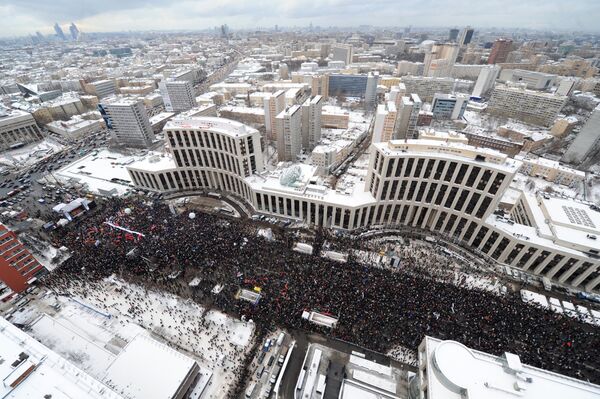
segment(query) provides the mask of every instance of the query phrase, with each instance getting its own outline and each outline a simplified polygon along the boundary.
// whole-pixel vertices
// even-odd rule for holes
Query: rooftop
[[[233,121],[228,119],[213,117],[194,117],[187,119],[178,119],[169,121],[165,127],[164,130],[183,129],[203,129],[229,135],[235,137],[242,135],[252,134],[257,132],[257,130],[239,122]]]
[[[568,398],[587,399],[598,398],[600,394],[600,386],[523,364],[517,355],[506,353],[502,356],[495,356],[471,349],[455,341],[442,341],[436,338],[426,337],[426,355],[430,366],[427,374],[429,397],[449,399],[475,398],[502,399],[518,397],[522,399],[563,399]]]

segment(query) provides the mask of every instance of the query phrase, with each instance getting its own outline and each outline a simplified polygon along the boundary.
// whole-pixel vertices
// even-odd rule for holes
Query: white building
[[[444,341],[426,336],[421,343],[418,350],[419,364],[417,375],[411,380],[409,388],[409,399],[458,399],[471,398],[504,399],[518,398],[527,399],[562,399],[566,398],[589,399],[600,397],[600,386],[521,363],[519,355],[506,352],[502,357],[471,349],[456,341]]]
[[[562,159],[569,163],[579,164],[597,152],[600,147],[600,104],[592,112],[585,124],[580,130],[575,139],[571,144],[564,155]]]
[[[554,86],[556,82],[557,75],[534,71],[515,69],[503,69],[500,74],[499,80],[503,82],[524,83],[527,89],[538,90],[547,90]]]
[[[377,88],[379,80],[379,72],[370,72],[367,77],[367,81],[365,93],[365,106],[369,109],[375,106],[377,99]]]
[[[322,113],[323,97],[318,95],[310,99],[308,99],[303,103],[301,112],[302,118],[302,147],[311,151],[319,141],[321,137],[321,117]]]
[[[378,105],[376,114],[372,140],[373,143],[377,143],[390,140],[394,138],[395,127],[397,116],[397,110],[394,102],[388,101],[387,103]]]
[[[42,139],[42,134],[32,115],[28,112],[0,107],[0,150],[10,149],[11,146],[30,143]]]
[[[0,398],[16,398],[89,399],[123,399],[123,397],[107,386],[67,361],[59,355],[4,319],[0,317],[0,379],[4,382],[0,387]]]
[[[486,96],[488,92],[492,89],[499,74],[501,70],[500,66],[496,65],[490,65],[481,69],[481,70],[475,84],[472,94],[472,96],[477,97],[481,97]]]
[[[422,106],[422,102],[420,98],[417,94],[412,93],[408,96],[403,96],[397,109],[397,113],[396,132],[394,136],[395,139],[416,138],[418,134],[417,123],[418,116]]]
[[[279,90],[274,93],[268,93],[268,95],[263,97],[263,102],[265,118],[265,125],[267,137],[271,140],[276,140],[276,131],[275,133],[276,118],[285,108],[286,103],[285,98],[285,90]]]
[[[566,103],[568,98],[560,95],[530,90],[526,89],[524,83],[519,85],[497,86],[493,89],[488,105],[487,110],[491,114],[518,119],[524,122],[546,126],[551,126],[556,118],[558,114]]]
[[[114,98],[99,105],[100,111],[105,119],[106,125],[111,131],[112,136],[120,143],[128,147],[146,148],[150,146],[155,138],[144,104],[141,100],[133,98]]]
[[[595,237],[600,236],[600,213],[588,204],[575,205],[575,201],[543,198],[527,202],[523,211],[530,218],[528,223],[493,214],[522,164],[504,154],[490,149],[473,147],[464,143],[464,138],[428,134],[426,138],[387,141],[371,144],[369,164],[364,175],[341,175],[337,187],[329,188],[317,177],[318,167],[302,164],[259,174],[234,169],[228,173],[208,165],[185,159],[180,154],[177,163],[170,161],[168,166],[155,166],[151,163],[133,164],[128,168],[137,187],[162,192],[173,192],[189,190],[223,190],[243,197],[258,213],[303,221],[306,225],[347,230],[352,230],[374,226],[410,226],[460,243],[494,263],[511,266],[574,288],[593,291],[600,285],[600,246]],[[218,122],[223,130],[234,136],[242,128],[230,121]],[[213,151],[213,142],[197,142],[198,151]],[[186,142],[184,128],[172,126],[173,134],[184,134],[179,142]],[[206,126],[198,131],[211,132]]]
[[[302,118],[301,105],[294,105],[282,111],[276,116],[276,122],[275,126],[277,145],[278,157],[279,161],[295,161],[297,155],[301,154],[302,144],[302,132],[301,128]]]
[[[196,106],[195,93],[192,83],[188,81],[178,81],[168,80],[159,82],[159,86],[165,107],[166,111],[171,112],[178,112],[190,110]]]
[[[345,65],[351,65],[353,58],[353,49],[352,45],[342,45],[338,44],[333,46],[331,50],[332,54],[331,61],[341,61],[345,63]]]
[[[58,134],[68,139],[78,139],[100,131],[105,128],[105,122],[101,119],[85,119],[74,117],[66,121],[54,121],[46,124],[46,128],[50,131]]]
[[[91,90],[92,94],[100,99],[116,94],[116,86],[114,80],[99,80],[101,81],[92,82],[87,84]]]
[[[450,119],[454,120],[461,119],[467,107],[470,98],[464,94],[442,94],[436,93],[432,103],[432,109],[433,117],[439,119]]]
[[[538,177],[551,182],[568,186],[574,186],[585,182],[585,172],[570,168],[560,164],[559,162],[548,159],[536,157],[532,158],[520,156],[516,155],[515,158],[523,163],[520,172],[531,176]]]

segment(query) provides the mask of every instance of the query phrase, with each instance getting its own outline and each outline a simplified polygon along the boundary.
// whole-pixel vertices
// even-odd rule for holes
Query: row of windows
[[[249,176],[252,172],[256,172],[256,164],[255,155],[250,155],[250,168],[245,157],[241,163],[241,167],[243,170],[243,175],[240,169],[240,164],[234,156],[225,153],[207,150],[191,149],[174,149],[173,153],[176,163],[179,168],[188,167],[207,167],[227,171],[242,176]]]
[[[451,211],[433,209],[427,206],[404,204],[380,204],[357,209],[353,212],[345,208],[260,193],[256,194],[256,204],[259,211],[273,213],[278,215],[303,219],[314,225],[322,225],[348,229],[359,228],[368,225],[410,225],[438,232],[465,242],[496,260],[517,267],[532,270],[537,274],[559,279],[564,282],[581,286],[587,285],[599,275],[596,270],[578,281],[578,277],[594,265],[590,262],[584,262],[576,258],[570,258],[561,264],[565,256],[555,253],[550,260],[551,252],[530,246],[526,247],[522,244],[516,244],[509,252],[507,249],[510,243],[510,239],[487,227]]]
[[[154,174],[132,170],[131,172],[135,185],[161,191],[170,191],[187,190],[204,188],[220,190],[235,193],[246,199],[250,199],[250,192],[245,182],[236,176],[221,172],[207,171],[200,169],[186,169]]]
[[[458,162],[444,160],[420,158],[388,158],[385,174],[386,178],[396,177],[413,178],[419,178],[427,180],[442,180],[446,182],[459,185],[463,184],[467,186],[481,191],[485,190],[493,175],[491,170],[482,168],[478,166],[471,166],[462,163],[458,169]],[[495,195],[502,184],[506,176],[501,173],[497,173],[493,180],[493,182],[487,191],[491,194]],[[375,163],[375,169],[379,175],[383,177],[383,171],[385,160],[377,151]]]
[[[254,153],[253,143],[251,137],[246,140],[240,140],[240,154],[238,152],[235,141],[234,139],[228,136],[212,132],[202,131],[177,131],[167,131],[167,136],[172,148],[185,147],[211,148],[217,150],[224,151],[235,155],[244,155],[247,153]],[[246,145],[248,145],[248,149],[246,151]]]

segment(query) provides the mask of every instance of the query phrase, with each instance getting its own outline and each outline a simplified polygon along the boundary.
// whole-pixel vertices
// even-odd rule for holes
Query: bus
[[[251,398],[254,392],[256,387],[256,383],[252,383],[247,389],[245,393],[245,397],[249,399],[250,398]]]

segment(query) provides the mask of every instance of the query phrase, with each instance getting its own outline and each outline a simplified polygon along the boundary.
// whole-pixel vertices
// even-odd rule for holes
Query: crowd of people
[[[324,240],[324,231],[316,235],[313,256],[293,251],[294,237],[288,232],[278,233],[273,241],[256,235],[257,226],[248,221],[230,220],[207,214],[174,214],[166,204],[129,200],[115,199],[109,201],[93,214],[86,216],[56,234],[56,245],[65,245],[74,255],[46,278],[45,283],[57,293],[69,292],[70,287],[82,281],[97,281],[116,273],[128,281],[194,299],[209,308],[213,306],[235,316],[253,320],[258,327],[269,328],[275,326],[320,332],[380,352],[385,352],[399,345],[415,350],[425,335],[458,341],[472,348],[498,355],[508,351],[519,355],[524,363],[600,384],[600,335],[595,327],[522,302],[518,294],[499,295],[415,273],[415,269],[440,268],[439,256],[428,256],[422,251],[402,250],[400,266],[395,270],[366,266],[351,258],[345,264],[321,257],[318,252]],[[334,330],[315,325],[300,317],[305,310],[326,313],[339,319]],[[237,292],[242,288],[261,292],[261,297],[257,305],[238,298]],[[365,247],[361,242],[349,242],[353,249]],[[200,281],[192,287],[188,284],[194,277]]]

